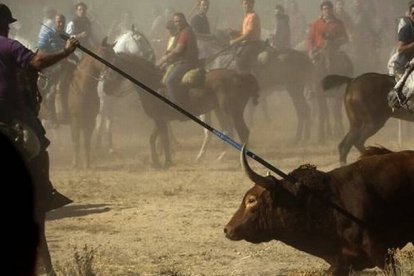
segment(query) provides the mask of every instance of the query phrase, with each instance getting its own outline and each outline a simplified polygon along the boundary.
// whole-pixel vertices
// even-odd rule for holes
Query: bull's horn
[[[270,180],[258,174],[252,170],[247,161],[246,154],[246,145],[243,145],[243,147],[241,153],[241,164],[244,171],[250,180],[256,184],[263,187],[263,188],[268,189],[272,184]]]

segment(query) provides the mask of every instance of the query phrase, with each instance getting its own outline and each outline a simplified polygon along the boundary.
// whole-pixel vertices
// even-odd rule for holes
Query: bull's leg
[[[159,131],[157,125],[155,125],[153,131],[150,136],[150,144],[151,154],[152,166],[155,168],[160,168],[161,165],[160,164],[158,155],[156,149],[156,144],[157,138],[159,135]]]
[[[205,129],[203,129],[204,135],[204,137],[202,145],[198,154],[195,160],[197,162],[201,160],[201,158],[205,156],[207,146],[211,140],[211,134],[209,130]],[[211,125],[211,113],[207,113],[205,114],[200,116],[199,118],[204,122],[209,125]]]

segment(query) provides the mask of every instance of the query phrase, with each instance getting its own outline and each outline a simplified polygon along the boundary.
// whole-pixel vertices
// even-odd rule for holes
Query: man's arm
[[[41,70],[55,64],[56,63],[65,58],[75,51],[76,47],[79,43],[79,41],[74,38],[69,38],[66,42],[64,49],[56,53],[50,54],[46,54],[41,52],[37,52],[32,59],[30,63],[30,66],[37,70]]]
[[[248,23],[247,27],[244,34],[242,34],[238,37],[230,41],[230,45],[236,45],[248,39],[253,35],[254,29],[257,23],[258,23],[257,20],[258,20],[257,15],[254,15]]]
[[[398,34],[398,38],[399,40],[397,45],[397,49],[400,54],[404,54],[411,55],[413,52],[414,54],[414,42],[410,43],[408,42],[409,40],[411,28],[411,26],[407,25],[403,27]]]
[[[410,43],[406,43],[398,40],[397,49],[400,54],[406,54],[410,55],[410,54],[414,53],[414,42]]]
[[[43,32],[39,33],[38,41],[38,45],[37,46],[40,51],[45,52],[45,51],[49,45],[51,37],[53,36],[53,33],[50,31],[48,31],[44,30]]]

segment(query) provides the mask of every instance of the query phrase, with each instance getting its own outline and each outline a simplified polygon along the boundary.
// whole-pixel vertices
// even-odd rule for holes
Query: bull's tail
[[[335,88],[344,84],[347,84],[351,82],[352,80],[352,78],[350,77],[338,75],[329,75],[322,79],[322,87],[324,91],[326,91],[330,89]]]
[[[383,155],[385,154],[392,153],[392,151],[388,149],[383,147],[379,147],[369,146],[368,148],[367,146],[363,153],[362,151],[360,158],[359,156],[359,160],[360,159],[377,155]]]

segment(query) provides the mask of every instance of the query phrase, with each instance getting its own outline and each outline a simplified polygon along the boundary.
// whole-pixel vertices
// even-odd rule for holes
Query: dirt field
[[[180,144],[175,147],[174,166],[168,170],[156,170],[150,167],[148,140],[151,123],[140,111],[130,112],[138,108],[137,102],[124,99],[117,104],[114,140],[117,151],[116,155],[96,154],[92,170],[73,171],[70,167],[70,145],[68,128],[64,127],[48,134],[53,143],[50,148],[52,163],[52,179],[57,189],[74,200],[73,204],[50,213],[47,222],[47,235],[53,260],[60,275],[70,275],[77,262],[84,265],[86,270],[89,261],[84,259],[75,260],[75,255],[85,258],[92,257],[93,271],[98,275],[323,275],[323,270],[329,266],[323,261],[276,241],[255,245],[244,242],[231,242],[224,237],[223,228],[238,207],[245,192],[251,185],[239,166],[239,153],[227,146],[228,153],[222,161],[215,160],[224,146],[214,138],[204,159],[199,163],[194,162],[202,137],[202,129],[191,122],[173,124],[175,134]],[[314,134],[311,142],[295,146],[290,143],[294,134],[295,118],[289,99],[283,93],[281,98],[271,97],[270,114],[272,119],[268,122],[259,111],[255,117],[249,148],[282,170],[288,172],[303,163],[313,163],[323,170],[329,170],[338,166],[336,147],[338,139],[323,145],[317,145]],[[387,125],[385,130],[370,140],[369,144],[381,144],[395,150],[399,149],[397,141],[397,126],[395,121]],[[252,167],[262,174],[266,173],[263,167],[251,161]],[[357,159],[357,153],[352,150],[350,161]],[[412,145],[409,140],[404,148]]]

